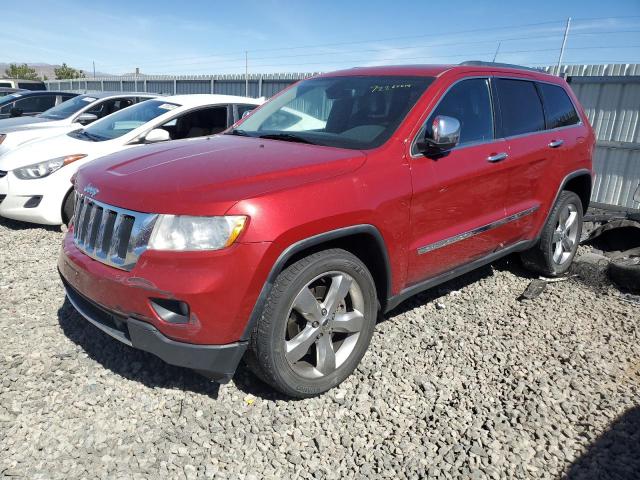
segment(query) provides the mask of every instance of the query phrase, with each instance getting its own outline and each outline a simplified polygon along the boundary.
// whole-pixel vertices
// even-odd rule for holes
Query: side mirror
[[[81,123],[79,124],[85,125],[89,124],[97,120],[98,119],[97,115],[89,113],[83,113],[77,117],[76,122]]]
[[[16,107],[14,107],[10,109],[10,117],[18,117],[22,116],[24,112],[22,108]]]
[[[427,134],[423,140],[417,142],[416,146],[421,153],[428,154],[441,154],[453,148],[459,143],[461,126],[459,120],[453,117],[445,116],[436,116],[432,122],[430,134]]]
[[[160,128],[157,128],[150,131],[145,135],[144,139],[144,143],[155,143],[167,141],[171,139],[168,131]]]

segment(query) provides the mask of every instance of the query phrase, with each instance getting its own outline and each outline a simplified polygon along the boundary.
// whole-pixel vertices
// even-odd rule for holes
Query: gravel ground
[[[35,228],[0,219],[0,477],[41,478],[327,478],[557,478],[565,474],[572,478],[637,478],[640,474],[640,306],[624,301],[621,294],[609,286],[596,290],[572,280],[550,284],[538,299],[521,302],[516,299],[531,280],[513,261],[503,261],[408,301],[379,324],[370,349],[358,371],[339,388],[316,399],[292,401],[277,396],[242,368],[231,383],[219,387],[187,370],[171,367],[150,355],[125,347],[82,320],[66,302],[54,267],[62,235],[58,229]]]

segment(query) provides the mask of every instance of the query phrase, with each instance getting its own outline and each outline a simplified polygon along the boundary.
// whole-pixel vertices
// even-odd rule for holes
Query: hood
[[[153,213],[208,215],[222,215],[237,201],[348,173],[360,167],[366,159],[365,153],[358,151],[273,140],[222,135],[214,137],[170,142],[166,144],[151,145],[117,153],[96,160],[78,170],[76,189],[81,192],[89,184],[97,189],[96,200],[131,210]]]
[[[30,125],[35,125],[53,121],[50,119],[38,117],[21,116],[21,117],[8,118],[0,120],[0,133],[5,133],[12,130],[19,128],[24,128]],[[43,125],[38,125],[39,128]]]
[[[63,156],[75,154],[82,154],[93,155],[102,147],[97,144],[107,142],[91,142],[79,140],[64,134],[46,138],[31,139],[3,153],[0,149],[0,170],[11,170],[43,161]],[[9,135],[7,139],[12,138]],[[5,146],[3,141],[2,147]]]
[[[26,145],[43,139],[60,135],[67,133],[80,127],[76,125],[62,125],[56,122],[48,122],[44,124],[29,124],[22,127],[18,127],[11,129],[0,129],[0,134],[6,135],[3,141],[0,145],[0,156],[6,155],[9,152],[20,146]]]

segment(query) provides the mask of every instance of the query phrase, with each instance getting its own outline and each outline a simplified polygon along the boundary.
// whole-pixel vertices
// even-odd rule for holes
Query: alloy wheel
[[[573,204],[569,203],[562,209],[558,218],[558,222],[552,238],[553,260],[557,265],[562,265],[570,259],[577,241],[579,227],[577,207]]]
[[[289,311],[285,331],[284,345],[285,357],[289,365],[298,375],[308,378],[319,378],[330,374],[344,364],[353,352],[365,323],[364,314],[364,300],[362,290],[355,279],[346,273],[338,271],[331,271],[318,276],[306,284],[297,294]]]

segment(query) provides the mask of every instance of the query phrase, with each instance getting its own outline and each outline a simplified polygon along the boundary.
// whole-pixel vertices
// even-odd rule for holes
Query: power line
[[[361,44],[379,42],[402,40],[408,39],[430,37],[435,34],[432,32],[428,34],[410,35],[344,42],[337,42],[321,44],[312,44],[296,46],[256,49],[250,50],[249,53],[257,52],[293,50]],[[514,25],[488,27],[450,32],[445,34],[449,36],[470,33],[475,33],[484,31],[509,30],[519,28],[558,24],[561,29],[565,19]],[[581,18],[576,18],[575,21],[598,20],[610,20],[622,18],[627,19],[640,18],[640,14],[630,16],[585,17]],[[218,56],[221,54],[211,54],[186,57],[180,57],[168,58],[162,61],[172,61],[201,59]],[[225,55],[243,55],[245,50],[236,52],[229,52]],[[113,68],[121,65],[108,65]],[[135,62],[140,63],[151,64],[148,62]]]
[[[404,57],[400,60],[416,60],[446,58],[470,58],[487,55],[494,53],[493,51],[487,51],[485,52],[469,52],[458,54],[424,55],[409,57]],[[533,49],[511,50],[501,51],[500,55],[509,55],[527,53],[557,52],[557,48],[545,48],[543,49]],[[254,67],[275,67],[297,65],[313,65],[326,64],[327,62],[297,62],[293,63],[280,63],[276,64],[264,63],[255,63],[251,65]],[[612,46],[600,46],[578,47],[566,48],[571,51],[578,50],[605,49],[618,49],[623,47],[628,48],[640,48],[640,45],[616,45]],[[336,65],[372,61],[369,59],[351,59],[349,60],[344,60],[328,62],[332,65]],[[376,62],[389,61],[396,61],[400,59],[397,58],[384,58],[375,60]],[[240,66],[239,64],[229,66]]]
[[[329,52],[307,53],[291,55],[279,56],[252,57],[252,66],[273,66],[265,63],[253,63],[257,60],[277,60],[285,58],[295,58],[312,56],[341,55],[381,52],[386,52],[392,50],[403,50],[423,48],[489,44],[495,44],[499,42],[505,42],[536,39],[540,41],[554,41],[562,39],[562,33],[560,32],[556,35],[547,37],[540,39],[538,35],[534,35],[475,41],[443,43],[433,43],[417,45],[377,48],[358,50],[351,50],[340,52]],[[610,31],[588,32],[576,32],[571,34],[571,36],[608,35],[626,33],[639,33],[640,30],[608,30]],[[244,62],[241,58],[221,61],[216,61],[216,66],[230,67],[243,66]],[[184,67],[192,65],[200,65],[202,61],[184,63],[166,62],[157,65],[162,69],[164,65],[175,67]],[[622,45],[618,48],[633,48],[630,46]],[[432,58],[439,58],[447,55],[441,55]],[[319,64],[324,62],[316,62]]]

